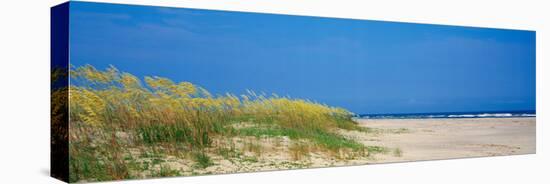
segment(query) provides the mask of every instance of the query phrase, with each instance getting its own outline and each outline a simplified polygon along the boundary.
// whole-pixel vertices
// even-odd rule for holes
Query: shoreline
[[[383,146],[400,150],[398,154],[394,154],[376,155],[375,163],[403,162],[463,158],[494,156],[529,154],[536,153],[536,117],[501,117],[499,118],[446,118],[402,119],[357,119],[358,124],[361,126],[378,129],[406,129],[408,132],[395,134],[380,134],[361,136],[356,136],[363,144]]]
[[[416,120],[423,119],[421,120],[428,119],[440,120],[449,119],[500,119],[519,118],[517,119],[526,118],[536,118],[536,116],[518,116],[516,117],[445,117],[421,118],[353,118],[353,120],[357,122],[359,120]]]

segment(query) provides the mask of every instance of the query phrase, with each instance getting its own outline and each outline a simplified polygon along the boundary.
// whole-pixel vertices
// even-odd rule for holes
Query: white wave
[[[426,117],[431,118],[444,118],[448,116],[444,115],[429,115]]]
[[[376,115],[370,116],[368,115],[359,117],[359,118],[364,119],[411,119],[434,118],[494,118],[517,117],[536,117],[536,114],[524,113],[521,114],[517,113],[482,113],[478,114],[426,114],[422,115],[418,114],[404,115]]]
[[[522,114],[519,116],[526,117],[536,117],[536,114]]]
[[[453,118],[472,118],[479,117],[477,118],[490,117],[533,117],[537,115],[533,114],[527,114],[515,115],[511,113],[485,113],[481,114],[468,114],[454,115],[450,115],[446,117]]]
[[[447,117],[452,118],[467,118],[476,117],[476,115],[470,114],[464,114],[460,115],[450,115]]]
[[[510,113],[499,113],[493,114],[486,113],[477,115],[479,117],[509,117],[514,116]]]

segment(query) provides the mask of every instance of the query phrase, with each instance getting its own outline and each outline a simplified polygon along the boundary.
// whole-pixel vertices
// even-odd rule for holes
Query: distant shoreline
[[[409,120],[428,119],[501,119],[520,118],[536,118],[536,116],[525,116],[521,117],[450,117],[432,118],[355,118],[353,119],[360,120]]]
[[[423,113],[407,113],[385,114],[360,114],[355,117],[357,119],[447,119],[452,118],[450,119],[473,118],[504,118],[527,117],[536,117],[536,110],[527,110],[525,111],[495,111],[463,112],[445,112]]]

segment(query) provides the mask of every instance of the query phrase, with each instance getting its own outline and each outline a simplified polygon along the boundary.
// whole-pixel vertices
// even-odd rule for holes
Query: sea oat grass
[[[275,94],[267,95],[250,91],[242,95],[225,94],[221,95],[213,95],[203,88],[188,82],[177,83],[165,78],[155,76],[147,77],[142,80],[128,73],[120,71],[112,66],[104,70],[98,70],[90,65],[70,68],[71,83],[69,88],[70,168],[70,181],[98,181],[131,178],[135,170],[139,170],[134,157],[128,157],[128,149],[132,148],[161,155],[169,154],[194,159],[197,169],[202,169],[214,164],[207,154],[218,154],[226,158],[241,157],[235,145],[221,149],[210,149],[225,145],[218,144],[216,140],[230,139],[236,136],[271,137],[288,137],[293,140],[306,140],[308,145],[296,145],[292,148],[297,154],[296,158],[306,155],[308,151],[317,150],[333,152],[351,152],[351,154],[382,152],[382,148],[369,147],[336,133],[336,129],[355,130],[366,132],[371,131],[357,125],[352,119],[353,114],[345,109],[333,107],[313,101],[279,96]],[[251,143],[245,149],[254,154],[256,159],[265,151],[261,144]],[[154,175],[176,175],[181,174],[168,168],[162,169]],[[243,127],[238,127],[239,124],[247,124]]]

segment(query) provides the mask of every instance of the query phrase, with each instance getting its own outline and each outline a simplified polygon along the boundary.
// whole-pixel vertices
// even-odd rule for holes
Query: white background
[[[450,2],[439,0],[413,0],[373,2],[362,0],[230,0],[100,0],[104,2],[113,2],[227,10],[231,10],[349,18],[457,25],[537,30],[537,154],[531,155],[433,161],[346,167],[238,174],[126,181],[121,183],[277,183],[458,183],[548,183],[550,175],[550,151],[548,145],[549,131],[546,123],[550,120],[549,107],[549,91],[548,72],[550,20],[543,13],[550,8],[544,1],[526,0],[509,1],[501,0],[463,0]],[[62,2],[57,0],[2,0],[0,4],[0,167],[0,183],[62,183],[49,177],[49,7]]]

